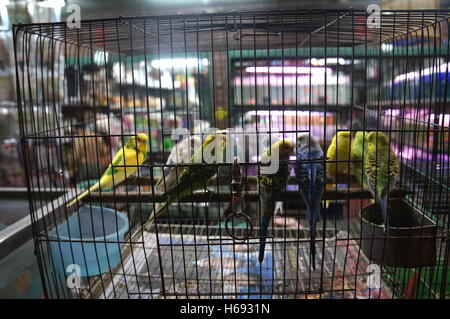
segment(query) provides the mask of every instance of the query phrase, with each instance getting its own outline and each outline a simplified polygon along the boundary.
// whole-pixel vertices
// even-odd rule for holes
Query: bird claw
[[[275,204],[274,214],[277,215],[284,215],[284,213],[283,202],[281,201],[277,201]]]

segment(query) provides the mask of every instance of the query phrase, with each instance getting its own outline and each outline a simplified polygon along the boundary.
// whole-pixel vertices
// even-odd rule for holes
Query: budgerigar
[[[194,191],[207,188],[210,177],[211,178],[217,173],[217,166],[213,163],[210,165],[194,165],[184,166],[178,176],[178,180],[173,187],[165,192],[165,201],[149,218],[144,225],[144,229],[148,230],[153,221],[158,217],[169,204],[179,201],[189,195]],[[205,163],[204,158],[207,153],[221,158],[222,154],[215,153],[218,151],[224,154],[226,145],[226,136],[222,130],[206,137],[201,148],[197,150],[190,160],[190,164],[200,164]],[[215,141],[215,144],[209,144]]]
[[[66,206],[71,206],[92,192],[98,189],[105,190],[113,187],[119,184],[135,173],[140,165],[144,162],[147,151],[148,136],[144,133],[138,133],[137,135],[131,137],[122,149],[120,149],[98,182],[82,193],[69,203]]]
[[[351,135],[350,131],[339,131],[333,138],[327,150],[327,159],[326,170],[327,176],[334,179],[338,174],[342,174],[349,168],[350,151]]]
[[[380,206],[384,222],[384,226],[386,233],[389,233],[389,225],[388,200],[389,188],[392,188],[399,171],[399,165],[396,154],[395,154],[390,145],[390,139],[388,135],[382,132],[370,132],[367,136],[368,150],[364,160],[364,168],[370,191]]]
[[[340,131],[335,134],[327,150],[327,157],[326,172],[327,176],[333,180],[336,180],[337,175],[343,174],[347,171],[349,167],[350,153],[351,135],[350,131]],[[327,184],[326,189],[332,189],[336,186],[333,184]],[[326,203],[326,207],[328,207],[328,200]]]
[[[297,139],[297,157],[296,174],[299,184],[299,188],[300,194],[306,206],[307,217],[310,227],[310,245],[311,263],[314,270],[315,268],[315,252],[316,248],[315,244],[316,228],[317,223],[321,216],[320,211],[322,197],[324,192],[325,182],[325,167],[323,150],[321,148],[317,140],[308,133],[300,133]]]
[[[179,177],[181,173],[186,166],[181,165],[177,166],[180,164],[188,164],[190,161],[196,150],[200,150],[202,143],[201,138],[197,136],[188,136],[188,137],[177,143],[172,149],[165,166],[163,171],[163,175],[159,178],[155,184],[155,191],[162,193],[166,193],[166,190],[170,190],[176,185],[177,177]],[[160,203],[156,203],[155,210],[158,211],[162,204]]]
[[[361,131],[357,131],[352,139],[351,146],[351,150],[352,172],[357,179],[359,183],[364,189],[368,189],[369,187],[365,173],[364,166],[364,158],[368,151],[368,143],[367,138],[368,132]]]
[[[261,162],[267,163],[271,160],[279,160],[278,170],[274,173],[270,174],[264,173],[260,165],[258,168],[258,182],[260,195],[261,207],[260,243],[259,258],[259,262],[262,263],[264,259],[265,247],[268,228],[272,215],[274,214],[276,203],[279,199],[280,193],[285,189],[289,175],[289,165],[288,161],[294,150],[294,144],[287,140],[281,140],[272,144],[262,155]],[[271,158],[271,156],[276,157],[278,153],[278,158]]]

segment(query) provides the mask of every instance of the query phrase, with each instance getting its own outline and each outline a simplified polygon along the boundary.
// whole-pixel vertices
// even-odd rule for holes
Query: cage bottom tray
[[[325,240],[325,250],[322,254],[322,242],[317,242],[316,270],[309,270],[309,241],[284,244],[276,241],[267,245],[265,259],[261,266],[258,261],[258,243],[254,241],[249,243],[234,243],[227,237],[200,236],[206,226],[196,226],[196,237],[184,228],[193,226],[183,226],[183,234],[174,234],[173,226],[169,235],[167,226],[158,225],[161,261],[158,257],[157,240],[155,233],[144,233],[144,245],[137,243],[126,245],[127,256],[114,272],[104,274],[96,279],[95,289],[84,290],[83,297],[90,298],[234,298],[240,299],[277,298],[340,298],[391,298],[391,294],[383,282],[380,289],[369,289],[366,284],[368,262],[361,254],[359,246],[353,240],[347,240],[347,234],[342,232]],[[322,274],[320,270],[323,254],[325,256]]]

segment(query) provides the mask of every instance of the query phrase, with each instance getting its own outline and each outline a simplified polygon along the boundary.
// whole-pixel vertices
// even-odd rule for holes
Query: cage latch
[[[247,240],[250,236],[253,230],[253,224],[249,216],[241,211],[244,200],[244,196],[242,190],[242,177],[241,170],[238,157],[235,157],[232,167],[232,183],[231,181],[232,198],[231,213],[227,217],[225,223],[226,232],[233,240],[238,241],[243,241]],[[233,225],[235,220],[245,220],[246,224],[245,230],[242,236],[237,235],[232,231],[236,228],[232,225],[231,230],[229,224]]]

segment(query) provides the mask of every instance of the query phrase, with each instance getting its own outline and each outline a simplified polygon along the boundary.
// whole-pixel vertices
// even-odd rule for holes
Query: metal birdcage
[[[424,10],[367,12],[351,9],[126,17],[81,21],[80,28],[71,28],[65,23],[14,25],[14,40],[21,137],[29,194],[34,239],[45,295],[51,298],[450,298],[449,249],[450,109],[447,105],[449,53],[449,11]],[[391,230],[384,232],[379,207],[374,201],[371,191],[358,182],[355,160],[344,156],[334,160],[327,155],[315,160],[325,169],[325,186],[315,240],[317,255],[315,270],[311,261],[311,232],[294,167],[302,162],[295,151],[284,161],[291,173],[279,197],[269,228],[264,261],[258,261],[262,200],[258,171],[265,145],[287,140],[298,146],[297,134],[306,132],[317,139],[326,155],[334,134],[347,131],[353,139],[357,132],[386,134],[399,163],[398,178],[387,185]],[[185,149],[185,162],[170,156],[182,132],[203,142],[215,128],[231,133],[240,143],[226,145],[228,160],[196,163],[190,158],[194,144]],[[169,173],[175,174],[174,186],[187,168],[205,172],[215,168],[205,187],[187,190],[188,195],[176,199],[147,227],[142,226],[167,197],[164,193]],[[115,154],[141,131],[148,135],[145,160],[129,166],[113,161]],[[67,204],[98,181],[110,163],[110,170],[127,168],[136,172],[107,188],[92,189],[83,199]],[[358,164],[368,166],[365,153]],[[327,172],[329,164],[336,167],[335,174]]]

